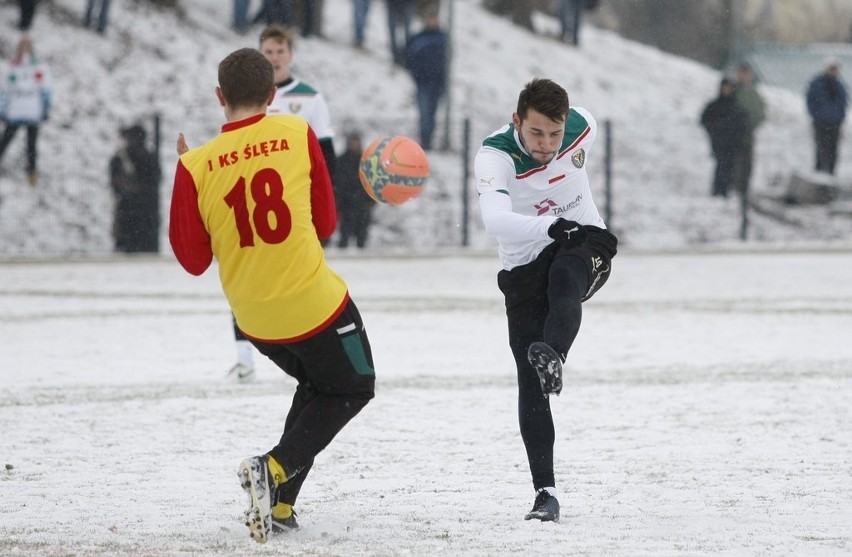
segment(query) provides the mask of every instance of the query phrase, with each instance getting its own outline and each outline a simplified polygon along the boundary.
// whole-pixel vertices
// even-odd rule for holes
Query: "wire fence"
[[[0,169],[0,260],[106,256],[113,253],[113,202],[108,173],[109,160],[120,145],[119,126],[113,120],[93,118],[72,127],[44,125],[39,141],[39,182],[30,187],[25,170],[25,142],[22,137],[14,139]],[[664,129],[639,119],[631,121],[600,121],[598,142],[588,168],[596,201],[611,227],[628,234],[653,229],[658,223],[675,221],[674,226],[688,227],[706,214],[713,164],[706,135],[695,121]],[[430,153],[433,173],[421,200],[399,207],[379,206],[375,212],[369,247],[386,249],[418,250],[467,245],[475,247],[491,245],[483,230],[475,208],[476,196],[470,177],[465,184],[465,164],[471,164],[480,140],[492,130],[474,121],[465,146],[463,121],[452,123],[450,151]],[[797,170],[812,165],[809,129],[788,129],[776,121],[758,133],[752,188],[762,192],[777,186]],[[161,252],[168,253],[167,228],[172,175],[176,156],[162,138],[157,114],[144,114],[135,119],[147,129],[150,147],[160,150],[164,178],[160,184]],[[413,123],[361,122],[358,127],[368,136],[396,129],[414,136]],[[667,200],[674,196],[685,202],[683,214],[667,214]],[[728,240],[740,239],[740,218],[734,214]],[[850,137],[844,137],[840,156],[852,156]],[[689,240],[698,243],[710,241],[700,229]],[[162,122],[167,138],[176,123]],[[350,123],[341,123],[339,136],[343,136]],[[605,161],[604,151],[609,144],[611,157]],[[676,137],[677,141],[663,140],[663,135]],[[628,221],[633,230],[625,230]]]

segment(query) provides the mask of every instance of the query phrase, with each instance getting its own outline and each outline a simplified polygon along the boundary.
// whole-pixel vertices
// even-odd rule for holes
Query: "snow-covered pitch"
[[[534,497],[516,419],[516,390],[501,297],[495,283],[497,255],[460,253],[404,258],[331,253],[330,262],[349,282],[371,337],[378,377],[377,397],[320,456],[296,506],[302,530],[256,545],[243,524],[244,497],[235,474],[241,458],[268,450],[278,439],[295,383],[259,357],[258,381],[247,385],[230,384],[222,374],[234,361],[229,314],[213,268],[200,278],[188,276],[171,257],[0,265],[0,556],[467,555],[849,555],[852,551],[852,259],[847,251],[794,252],[620,253],[610,282],[584,308],[584,324],[568,361],[563,394],[552,401],[557,429],[556,473],[563,513],[559,524],[523,521]]]

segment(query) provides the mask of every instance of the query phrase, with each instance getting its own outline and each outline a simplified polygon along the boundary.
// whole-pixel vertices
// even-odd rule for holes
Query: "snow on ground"
[[[0,356],[0,510],[0,554],[89,556],[360,555],[850,555],[852,511],[852,357],[847,338],[852,326],[852,262],[844,251],[779,251],[678,254],[621,253],[616,259],[612,280],[585,307],[583,328],[569,359],[565,391],[553,403],[557,428],[556,469],[563,514],[559,525],[523,521],[534,496],[516,422],[514,371],[508,348],[494,254],[461,252],[402,258],[331,254],[331,264],[347,278],[367,324],[378,372],[377,397],[321,455],[297,505],[302,529],[257,546],[241,522],[244,499],[235,476],[241,458],[267,450],[277,439],[295,384],[269,364],[261,361],[257,383],[234,385],[221,376],[233,358],[227,309],[213,269],[200,278],[188,276],[171,259],[147,258],[0,265],[0,313],[5,347]]]
[[[787,223],[754,214],[751,241],[738,247],[737,202],[708,199],[712,160],[697,118],[701,107],[716,91],[718,72],[587,26],[578,49],[533,36],[483,11],[474,0],[456,0],[452,153],[431,153],[433,176],[423,198],[399,208],[379,207],[370,249],[358,256],[330,249],[331,262],[348,280],[368,326],[379,376],[377,397],[320,457],[297,506],[302,530],[257,546],[241,523],[243,496],[234,474],[241,458],[267,450],[276,440],[295,384],[262,360],[257,383],[236,386],[221,377],[234,358],[228,312],[213,269],[199,279],[185,274],[172,257],[71,259],[0,264],[0,467],[0,555],[137,556],[228,555],[852,555],[852,422],[849,405],[852,394],[850,219],[830,216],[823,208],[789,208]],[[555,400],[557,475],[563,509],[559,525],[524,522],[533,495],[516,421],[514,371],[508,347],[493,242],[484,236],[473,206],[471,250],[451,250],[461,239],[459,136],[461,118],[471,117],[473,144],[508,120],[521,85],[540,74],[564,82],[573,102],[614,123],[614,226],[624,242],[611,281],[585,308],[583,329],[570,356],[565,392]],[[57,81],[55,113],[42,134],[43,178],[35,190],[23,185],[20,159],[6,158],[0,178],[0,251],[3,256],[107,255],[111,213],[104,172],[120,127],[143,115],[163,114],[165,172],[175,164],[169,138],[183,130],[194,145],[214,135],[223,118],[212,96],[217,62],[230,51],[256,42],[228,31],[230,2],[181,0],[184,17],[153,9],[143,2],[113,2],[110,30],[105,38],[77,26],[83,7],[75,0],[42,2],[33,30],[39,52],[51,62]],[[367,135],[417,132],[410,78],[389,66],[382,2],[374,2],[366,54],[352,51],[349,0],[326,0],[326,39],[303,39],[297,47],[296,73],[326,93],[339,132],[359,126]],[[771,114],[758,136],[754,189],[767,192],[774,179],[810,165],[810,136],[801,95],[764,87]],[[0,2],[0,43],[14,45],[15,6]],[[602,147],[588,158],[596,197],[603,200]],[[655,251],[698,244],[717,245],[687,254]],[[545,31],[553,22],[537,15],[537,25]],[[164,215],[171,189],[164,181]],[[841,152],[852,153],[849,133]]]

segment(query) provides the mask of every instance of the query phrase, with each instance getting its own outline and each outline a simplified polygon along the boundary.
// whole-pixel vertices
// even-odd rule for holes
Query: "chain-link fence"
[[[714,166],[705,132],[699,126],[696,121],[684,121],[678,126],[661,127],[641,119],[611,121],[611,136],[607,140],[605,120],[599,121],[599,136],[588,166],[596,203],[628,245],[650,244],[667,229],[678,230],[687,243],[739,242],[741,230],[740,207],[734,200],[722,205],[710,199],[710,185]],[[25,170],[23,137],[14,139],[0,172],[0,259],[104,256],[113,253],[113,201],[108,172],[109,161],[121,144],[119,131],[122,126],[111,120],[94,118],[71,127],[46,123],[39,140],[39,182],[30,187]],[[378,206],[368,246],[388,250],[425,250],[462,245],[467,234],[468,246],[479,247],[492,245],[481,227],[472,180],[463,185],[462,122],[456,122],[452,131],[452,151],[430,153],[432,175],[420,200],[398,207]],[[790,124],[778,117],[767,122],[758,133],[752,187],[754,199],[779,193],[792,174],[812,168],[812,140],[806,124]],[[786,238],[849,239],[850,218],[826,210],[790,207],[758,205],[748,239],[777,241]],[[161,155],[163,179],[160,185],[161,252],[168,253],[167,218],[176,155],[166,139]],[[470,164],[482,138],[493,130],[482,123],[473,121],[467,158]],[[146,127],[150,148],[157,147],[157,115],[143,114],[134,119]],[[852,141],[847,135],[841,146],[840,175],[852,156]],[[611,143],[611,199],[604,188],[606,183],[605,144]],[[366,137],[392,126],[360,123]]]
[[[72,130],[50,120],[41,125],[37,146],[37,183],[30,185],[25,167],[25,152],[24,129],[20,132],[9,147],[0,170],[0,258],[35,258],[77,256],[98,256],[111,253],[113,249],[112,232],[114,201],[109,178],[109,162],[121,146],[120,125],[110,119],[89,118],[79,121]],[[157,115],[147,114],[134,119],[146,130],[148,148],[158,149]]]

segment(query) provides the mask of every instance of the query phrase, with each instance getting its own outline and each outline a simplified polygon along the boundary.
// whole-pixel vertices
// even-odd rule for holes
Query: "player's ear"
[[[218,85],[215,89],[216,94],[217,98],[219,101],[221,106],[226,106],[226,102],[221,89]]]
[[[270,91],[267,101],[267,106],[271,105],[274,99],[276,91],[276,87],[275,89],[274,85]]]
[[[512,121],[516,130],[520,131],[521,127],[521,120],[517,112],[515,112],[512,117]]]

